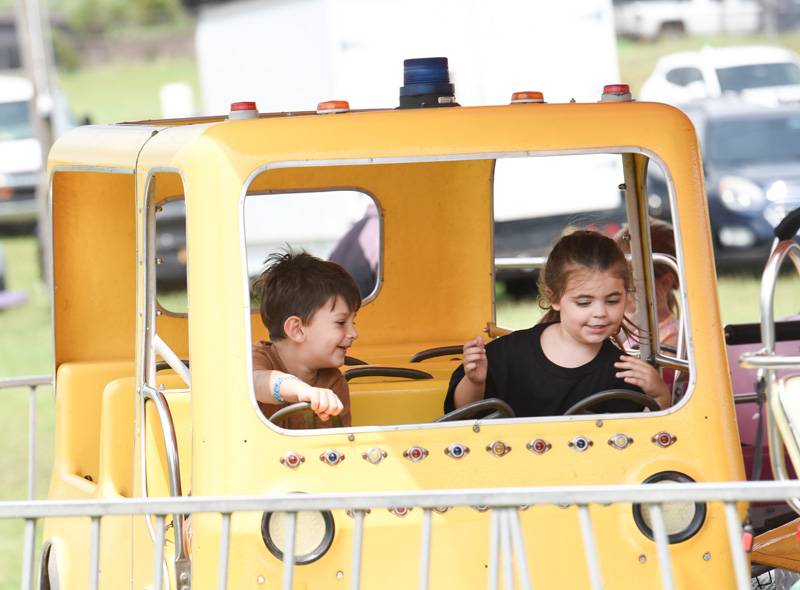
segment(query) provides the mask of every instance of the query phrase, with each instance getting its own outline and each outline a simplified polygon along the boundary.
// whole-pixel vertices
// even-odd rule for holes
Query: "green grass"
[[[6,259],[8,289],[26,291],[30,297],[26,305],[0,311],[0,377],[20,376],[50,373],[52,363],[52,334],[48,293],[40,280],[37,259],[36,242],[30,237],[0,239]],[[0,418],[0,500],[23,499],[27,494],[27,452],[29,389],[0,390],[2,408]],[[37,453],[35,489],[38,498],[46,497],[52,461],[54,413],[52,389],[47,387],[37,390]],[[23,523],[19,522],[0,520],[0,589],[18,588],[21,569]]]
[[[90,116],[92,123],[109,123],[147,119],[161,117],[159,90],[165,84],[175,82],[189,83],[194,93],[195,110],[199,110],[201,101],[197,72],[194,60],[184,58],[149,62],[115,63],[60,75],[60,82],[69,102],[71,111],[78,120],[85,115]]]

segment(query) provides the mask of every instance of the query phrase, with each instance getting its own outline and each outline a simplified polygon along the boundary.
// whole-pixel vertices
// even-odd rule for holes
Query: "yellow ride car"
[[[549,104],[526,92],[507,105],[466,107],[444,102],[351,113],[343,103],[322,103],[318,111],[262,114],[239,104],[230,116],[86,126],[58,139],[50,154],[57,423],[50,499],[137,499],[173,496],[214,497],[328,493],[339,494],[669,482],[725,482],[745,479],[718,303],[700,155],[692,123],[678,110],[665,105],[629,101],[624,88],[610,88],[598,103]],[[496,322],[493,240],[495,177],[507,160],[557,166],[578,156],[618,161],[628,224],[639,305],[636,319],[653,337],[641,344],[641,357],[686,375],[686,390],[667,410],[624,414],[582,414],[538,418],[462,416],[439,422],[450,373],[459,365],[460,344],[482,332],[489,339],[505,332]],[[349,427],[290,431],[263,418],[253,394],[251,344],[268,336],[249,295],[253,261],[261,261],[289,225],[303,230],[331,203],[353,202],[374,204],[379,220],[376,283],[357,316],[360,336],[351,350],[350,382],[353,424]],[[99,573],[90,573],[91,522],[76,518],[47,518],[43,538],[40,588],[148,588],[212,588],[273,588],[286,581],[282,560],[287,546],[277,513],[234,513],[228,533],[219,514],[199,513],[164,521],[142,516],[105,516],[99,528]],[[492,516],[481,506],[422,510],[408,509],[307,512],[299,517],[290,584],[297,588],[409,588],[419,583],[420,527],[431,526],[429,582],[433,588],[485,588]],[[723,505],[682,502],[665,511],[674,587],[732,588],[736,584]],[[608,588],[655,588],[662,580],[654,534],[654,516],[637,504],[591,505],[599,568]],[[593,569],[585,567],[579,512],[575,505],[521,507],[517,512],[534,588],[585,588],[594,583]],[[644,180],[647,164],[660,166],[668,180],[685,342],[676,354],[658,345]],[[178,303],[161,297],[159,282],[159,213],[177,200],[185,210],[185,243],[179,250],[187,277],[186,300]],[[563,191],[543,193],[518,184],[516,197],[568,203],[573,172],[561,176]],[[351,567],[352,548],[364,535],[359,572]],[[224,536],[231,561],[222,575],[218,558]],[[283,217],[269,202],[302,203]],[[248,220],[249,205],[265,201],[267,213]],[[153,547],[165,538],[165,559],[154,564]]]

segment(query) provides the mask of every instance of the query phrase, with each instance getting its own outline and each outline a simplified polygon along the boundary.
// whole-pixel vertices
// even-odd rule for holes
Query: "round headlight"
[[[331,546],[335,531],[334,520],[330,511],[302,511],[297,513],[294,549],[296,565],[310,564],[323,556]],[[283,560],[285,551],[289,545],[286,536],[286,525],[289,514],[281,512],[264,512],[261,524],[261,534],[266,547],[276,558]]]
[[[669,543],[677,543],[687,540],[697,533],[705,521],[707,507],[704,502],[665,502],[661,504],[664,521]],[[640,531],[649,539],[654,540],[650,505],[633,504],[633,518]],[[683,473],[672,471],[665,471],[650,476],[643,483],[648,484],[671,483],[694,483],[693,479]]]

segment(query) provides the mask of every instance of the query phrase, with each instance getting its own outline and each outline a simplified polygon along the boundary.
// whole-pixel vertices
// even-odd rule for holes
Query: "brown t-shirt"
[[[342,373],[336,368],[326,368],[318,370],[315,380],[307,383],[314,387],[330,389],[336,394],[343,403],[344,408],[340,416],[343,426],[350,426],[351,422],[349,392],[348,384]],[[276,350],[270,342],[260,341],[252,345],[252,356],[253,370],[275,370],[288,373],[288,371],[278,355]],[[307,414],[300,413],[289,416],[286,427],[292,429],[303,429],[308,428],[306,421]],[[259,407],[267,418],[285,406],[276,404],[266,404],[259,402]],[[313,415],[313,428],[324,428],[331,427],[331,421],[324,422],[315,415]],[[265,392],[266,396],[272,397],[272,391]]]

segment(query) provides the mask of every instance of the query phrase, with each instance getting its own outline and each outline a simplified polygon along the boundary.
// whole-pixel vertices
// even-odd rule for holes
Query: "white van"
[[[12,75],[0,75],[0,225],[32,223],[36,220],[36,210],[35,194],[42,162],[40,142],[36,139],[30,113],[30,102],[33,96],[33,87],[30,81],[23,77]]]
[[[36,189],[42,164],[42,153],[31,116],[31,101],[34,95],[33,85],[29,79],[16,73],[0,73],[0,227],[34,224],[37,216]],[[59,90],[54,89],[52,98],[51,131],[54,139],[71,127],[71,119],[66,100]]]

